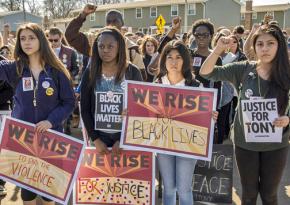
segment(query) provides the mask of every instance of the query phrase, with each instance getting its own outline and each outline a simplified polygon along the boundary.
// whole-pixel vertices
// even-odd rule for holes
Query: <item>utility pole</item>
[[[184,17],[184,29],[183,33],[187,32],[188,17],[188,4],[187,0],[185,0],[185,4]]]
[[[25,23],[26,21],[26,17],[25,6],[25,2],[24,1],[26,0],[22,0],[23,14],[23,19]]]

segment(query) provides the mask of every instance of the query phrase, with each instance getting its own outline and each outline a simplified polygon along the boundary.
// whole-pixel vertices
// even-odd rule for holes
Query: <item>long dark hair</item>
[[[255,47],[258,37],[264,34],[269,34],[277,40],[278,44],[278,48],[275,57],[272,62],[272,67],[270,73],[269,79],[271,83],[269,90],[266,96],[271,97],[277,96],[278,110],[280,115],[284,115],[287,107],[289,98],[288,94],[290,89],[290,67],[287,48],[284,36],[280,28],[276,25],[265,24],[259,28],[257,32],[253,35],[253,47],[256,53]]]
[[[160,71],[157,77],[159,79],[167,74],[166,62],[166,58],[169,53],[173,50],[177,50],[178,52],[181,56],[183,60],[182,70],[182,74],[185,79],[185,85],[190,85],[193,83],[194,79],[192,73],[192,60],[190,56],[190,54],[186,46],[182,41],[178,40],[174,40],[170,42],[164,47],[164,48],[161,54],[159,64]]]
[[[90,68],[90,80],[89,84],[90,86],[94,86],[97,80],[101,79],[102,73],[102,60],[100,57],[98,50],[98,42],[101,35],[110,35],[117,41],[118,45],[118,52],[119,50],[117,57],[118,70],[115,79],[115,83],[121,82],[125,74],[128,67],[128,65],[126,53],[126,46],[124,37],[122,35],[116,28],[112,27],[105,27],[97,36],[93,44],[92,51],[91,63]]]
[[[65,74],[67,78],[71,80],[71,77],[69,72],[62,63],[59,59],[54,53],[52,49],[49,44],[44,32],[41,28],[41,27],[34,23],[29,23],[21,25],[18,29],[16,36],[17,36],[16,41],[16,43],[14,51],[14,58],[16,62],[18,76],[22,76],[23,68],[29,66],[29,57],[24,52],[21,46],[20,39],[20,35],[23,30],[29,30],[33,32],[36,36],[39,42],[39,50],[40,58],[43,68],[45,64],[46,64],[52,67],[52,68],[64,73]]]

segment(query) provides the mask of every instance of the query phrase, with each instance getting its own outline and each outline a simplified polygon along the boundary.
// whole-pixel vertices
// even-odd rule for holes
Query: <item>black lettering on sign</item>
[[[232,178],[233,168],[233,149],[231,145],[213,145],[213,151],[212,158],[210,162],[206,161],[198,160],[194,171],[193,189],[194,201],[200,201],[216,203],[232,203],[232,188],[233,182]]]

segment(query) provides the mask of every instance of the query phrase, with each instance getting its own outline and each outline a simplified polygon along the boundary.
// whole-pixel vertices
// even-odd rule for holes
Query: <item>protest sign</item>
[[[98,130],[120,131],[122,127],[122,121],[123,99],[123,93],[119,93],[108,91],[110,92],[96,92],[96,96],[95,123],[95,129]]]
[[[194,201],[199,201],[215,203],[232,203],[232,199],[233,171],[233,149],[232,145],[219,145],[215,144],[213,147],[212,158],[211,162],[204,161],[202,160],[198,160],[194,171],[193,187],[193,191]]]
[[[55,131],[50,130],[44,133],[36,133],[34,124],[29,123],[8,117],[5,117],[3,124],[3,128],[0,135],[1,144],[0,147],[0,177],[6,181],[13,183],[22,188],[24,188],[62,204],[66,204],[69,198],[80,164],[84,148],[83,142]]]
[[[244,131],[246,142],[281,142],[282,138],[282,128],[275,127],[272,123],[278,116],[277,102],[276,99],[257,99],[255,100],[241,100],[242,111]]]
[[[128,109],[126,118],[124,119],[122,136],[120,146],[129,149],[138,149],[198,159],[210,160],[211,156],[212,142],[214,127],[214,122],[212,119],[212,112],[216,106],[216,89],[185,87],[181,87],[137,82],[131,81],[127,81],[127,88],[125,94],[126,103],[125,107]]]
[[[111,154],[103,155],[98,154],[94,148],[87,148],[85,151],[81,167],[75,184],[74,195],[73,197],[75,205],[101,204],[116,205],[120,204],[125,205],[154,205],[155,198],[154,181],[155,180],[154,173],[155,173],[153,165],[155,164],[153,154],[149,152],[131,151],[122,150],[121,155],[115,155]]]
[[[2,126],[1,126],[5,116],[11,116],[11,111],[9,110],[3,110],[5,111],[0,111],[0,131],[2,128]]]

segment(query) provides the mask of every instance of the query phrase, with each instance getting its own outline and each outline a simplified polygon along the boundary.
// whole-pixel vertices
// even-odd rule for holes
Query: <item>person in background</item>
[[[14,53],[14,61],[0,61],[0,79],[10,84],[15,90],[13,105],[12,116],[17,119],[36,124],[35,131],[39,133],[44,133],[50,128],[59,132],[63,132],[63,127],[62,122],[70,115],[73,110],[75,102],[73,90],[71,86],[71,77],[68,71],[54,53],[48,42],[43,30],[36,24],[32,23],[22,25],[18,28],[15,48]],[[29,190],[21,188],[21,195],[24,205],[36,205],[36,200],[37,194]],[[42,205],[54,205],[55,203],[49,199],[42,197]]]
[[[12,57],[12,53],[9,47],[7,46],[2,46],[0,49],[0,55],[1,55],[8,60],[12,60],[13,58]]]
[[[163,200],[163,205],[176,205],[176,192],[178,193],[179,199],[179,204],[184,205],[193,205],[193,196],[192,189],[193,175],[196,163],[196,159],[182,157],[178,156],[163,154],[157,154],[157,161],[158,165],[161,175],[164,187]],[[189,53],[188,48],[180,41],[173,40],[166,45],[163,50],[160,56],[160,64],[159,62],[160,71],[157,77],[156,83],[167,85],[171,85],[185,87],[183,86],[199,87],[200,83],[193,78],[192,71],[192,66],[191,57]],[[217,119],[218,112],[213,112],[213,119]]]
[[[92,48],[88,42],[87,38],[80,30],[80,29],[85,21],[87,16],[95,12],[97,7],[96,5],[87,4],[84,8],[80,15],[72,20],[69,24],[66,30],[65,34],[66,38],[71,46],[73,47],[79,52],[87,56],[91,56],[91,50]],[[129,61],[136,65],[140,70],[144,79],[146,79],[146,73],[145,68],[142,57],[135,49],[137,45],[125,37],[126,47],[126,55]],[[124,22],[122,14],[117,10],[109,10],[106,15],[106,26],[115,26],[120,32],[123,25],[124,27]]]
[[[12,109],[12,99],[14,92],[13,93],[13,88],[6,82],[2,80],[0,80],[0,111],[7,111]],[[7,195],[7,190],[5,187],[6,182],[4,180],[0,179],[0,197],[3,197]],[[5,60],[9,60],[4,56],[3,52],[1,55],[1,49],[0,50],[0,61]],[[6,47],[9,49],[6,45],[1,48],[5,47]]]
[[[98,34],[93,45],[91,61],[88,68],[85,70],[80,87],[81,91],[81,115],[89,137],[94,144],[98,153],[102,154],[106,154],[109,152],[108,147],[112,147],[112,151],[116,154],[120,152],[119,145],[121,133],[122,132],[110,130],[103,130],[95,129],[96,96],[95,92],[107,92],[107,97],[112,97],[116,93],[124,93],[124,80],[132,80],[141,81],[143,80],[140,72],[136,66],[127,61],[125,40],[121,33],[116,28],[110,27],[106,27]]]
[[[215,65],[216,60],[223,52],[229,48],[233,40],[229,37],[222,37],[218,42],[214,50],[204,63],[200,71],[201,75],[207,79],[231,82],[239,92],[239,105],[234,124],[234,134],[235,154],[242,187],[242,205],[256,205],[257,197],[259,193],[264,205],[278,205],[277,192],[279,185],[287,160],[289,145],[290,125],[289,127],[290,117],[290,113],[289,109],[290,103],[289,96],[290,92],[290,68],[284,36],[281,30],[277,25],[265,24],[257,29],[253,36],[252,43],[257,60],[253,62],[248,61],[231,63],[221,67]],[[243,111],[241,104],[241,100],[247,100],[253,102],[257,99],[270,99],[274,97],[277,101],[277,107],[278,117],[272,123],[275,128],[282,128],[282,142],[271,142],[270,140],[265,142],[247,142],[244,134]],[[272,132],[266,132],[266,134],[272,137]]]
[[[141,46],[141,50],[143,57],[143,61],[146,69],[147,75],[147,82],[153,82],[155,75],[148,70],[147,68],[149,64],[151,61],[153,55],[157,52],[158,44],[157,40],[154,38],[150,36],[146,36],[144,40],[143,39],[143,44]]]
[[[237,37],[239,44],[240,49],[242,50],[243,48],[244,43],[243,38],[244,33],[245,31],[244,26],[240,25],[238,26],[237,26],[234,28],[232,33]]]
[[[77,55],[76,51],[68,46],[63,44],[63,41],[67,42],[66,41],[61,30],[57,27],[53,27],[49,29],[48,36],[48,40],[50,43],[55,53],[59,58],[68,70],[70,73],[73,80],[74,80],[75,76],[79,73],[79,69],[77,59]],[[64,122],[65,126],[65,133],[69,135],[71,135],[71,122],[73,117],[71,116]]]

